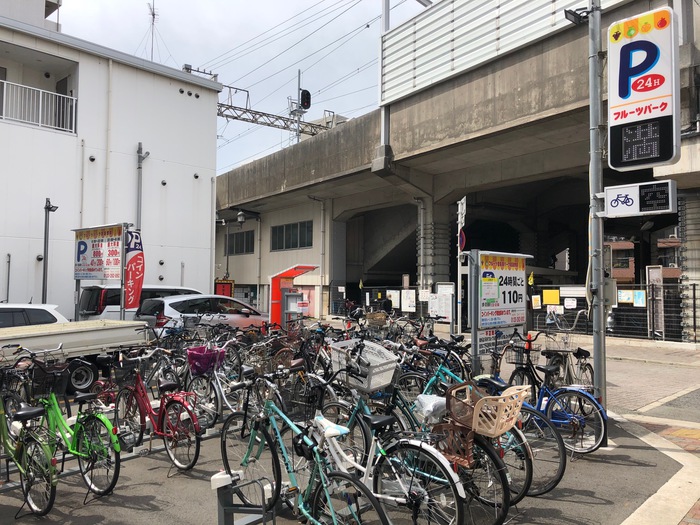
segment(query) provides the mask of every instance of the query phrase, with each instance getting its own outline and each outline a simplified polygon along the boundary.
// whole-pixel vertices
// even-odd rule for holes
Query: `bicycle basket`
[[[528,355],[533,365],[538,364],[539,360],[540,350],[540,346],[533,346],[532,350],[526,351],[524,347],[512,347],[506,350],[504,355],[506,362],[514,365],[523,366],[527,364]]]
[[[523,402],[529,393],[529,386],[514,386],[507,389],[499,396],[488,396],[472,383],[462,383],[449,388],[446,393],[447,405],[447,410],[451,418],[458,423],[473,430],[477,433],[489,437],[498,437],[515,425]]]
[[[32,376],[32,393],[33,397],[46,397],[52,392],[58,396],[65,395],[70,375],[68,368],[68,363],[51,364],[49,365],[35,359],[34,364],[31,370]]]
[[[380,390],[391,384],[399,357],[375,342],[363,341],[364,347],[361,354],[363,360],[369,364],[361,367],[364,376],[366,371],[366,377],[354,377],[344,372],[338,375],[338,379],[350,387],[362,392],[371,392]],[[357,338],[335,342],[330,345],[333,370],[347,369],[348,360],[357,362],[357,358],[350,355],[353,348],[360,342]]]
[[[111,378],[119,387],[135,383],[134,382],[136,377],[136,372],[139,367],[139,361],[123,361],[115,364],[111,369]]]
[[[196,347],[187,348],[187,354],[188,364],[193,375],[202,375],[211,371],[224,361],[226,350],[223,348],[218,348],[210,349],[205,346],[200,346]]]

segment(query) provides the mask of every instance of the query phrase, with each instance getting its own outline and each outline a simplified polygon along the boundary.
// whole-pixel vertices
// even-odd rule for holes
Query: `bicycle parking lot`
[[[700,365],[700,353],[687,346],[658,344],[654,347],[641,347],[616,341],[608,343],[608,408],[616,414],[627,418],[628,422],[612,421],[609,430],[610,446],[592,454],[569,459],[564,479],[550,494],[537,498],[527,498],[510,512],[511,523],[563,524],[568,523],[631,524],[646,523],[678,525],[698,498],[698,454],[681,451],[682,440],[692,443],[693,432],[700,437],[700,417],[691,404],[700,389],[697,373]],[[217,523],[216,492],[210,489],[210,477],[222,469],[218,438],[203,440],[201,457],[193,470],[185,473],[174,471],[166,454],[161,451],[123,461],[119,484],[112,495],[97,499],[89,495],[85,506],[86,489],[79,476],[63,476],[58,487],[56,506],[43,522],[81,525],[85,524],[158,523]],[[11,523],[22,501],[18,488],[0,491],[0,523]],[[288,510],[277,517],[279,523],[297,523]]]

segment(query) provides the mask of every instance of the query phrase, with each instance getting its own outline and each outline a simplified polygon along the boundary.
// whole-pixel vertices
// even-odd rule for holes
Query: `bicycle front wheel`
[[[311,500],[311,514],[314,519],[325,525],[389,525],[389,521],[376,498],[364,484],[347,474],[338,472],[331,472],[326,475],[326,483],[318,483]]]
[[[20,459],[23,472],[20,472],[20,479],[23,496],[32,513],[38,516],[44,516],[52,509],[56,494],[56,486],[54,482],[54,468],[51,464],[51,458],[46,452],[41,443],[32,437],[27,437],[24,442],[24,450]]]
[[[78,464],[83,480],[90,491],[99,496],[111,493],[117,482],[120,471],[120,452],[116,451],[111,439],[112,433],[112,427],[95,416],[88,416],[78,424],[74,439],[78,455]]]
[[[533,477],[533,459],[532,452],[526,438],[521,431],[515,427],[504,434],[493,440],[494,446],[507,467],[507,476],[510,492],[510,504],[515,505],[521,501],[527,494],[530,488]]]
[[[537,388],[535,379],[530,371],[525,368],[516,368],[512,373],[508,382],[509,386],[530,386],[530,397],[529,402],[533,404],[537,402]]]
[[[451,474],[443,462],[429,450],[410,442],[400,441],[386,451],[386,455],[380,456],[376,464],[373,476],[373,492],[381,504],[391,523],[406,523],[432,525],[437,523],[458,524],[463,523],[463,503]]]
[[[262,481],[266,499],[265,510],[271,510],[279,498],[281,487],[281,472],[279,459],[274,448],[275,444],[266,429],[258,428],[253,435],[250,430],[253,423],[249,418],[246,422],[244,412],[233,412],[226,419],[223,425],[221,435],[221,453],[226,472],[234,478],[234,485],[248,481],[257,480]],[[235,487],[234,492],[244,504],[259,507],[263,506],[261,487],[256,484],[249,484],[242,487]]]
[[[523,405],[519,415],[518,426],[525,436],[532,452],[533,462],[533,479],[527,494],[529,496],[539,496],[547,493],[557,486],[563,477],[566,467],[566,449],[563,441],[556,428],[544,414],[529,406]]]
[[[196,434],[194,422],[195,415],[180,401],[172,400],[164,407],[165,413],[162,420],[163,438],[166,450],[172,463],[180,470],[189,470],[193,468],[198,459],[200,451],[200,437]]]
[[[221,402],[213,381],[211,378],[204,376],[195,376],[190,382],[186,391],[195,393],[195,403],[193,407],[202,430],[209,428],[213,428],[217,422],[221,411]]]
[[[128,451],[142,443],[146,424],[145,420],[145,416],[141,411],[133,387],[126,387],[119,391],[115,402],[114,419],[113,423],[118,429],[119,437],[123,447]]]
[[[593,402],[589,397],[576,390],[565,390],[557,393],[548,401],[546,408],[546,414],[557,428],[564,442],[565,447],[569,450],[581,454],[594,452],[600,447],[607,429],[607,423],[598,405]]]

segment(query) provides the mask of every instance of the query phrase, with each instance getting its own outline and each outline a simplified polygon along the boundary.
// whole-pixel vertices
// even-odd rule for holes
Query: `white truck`
[[[95,359],[97,355],[114,351],[120,346],[131,346],[147,343],[146,323],[133,321],[99,320],[73,322],[25,326],[6,328],[0,328],[0,356],[3,362],[12,362],[17,357],[13,355],[14,348],[3,348],[9,345],[19,345],[31,350],[42,350],[56,348],[61,344],[63,355],[68,362],[71,374],[68,386],[69,391],[87,390],[100,375]]]

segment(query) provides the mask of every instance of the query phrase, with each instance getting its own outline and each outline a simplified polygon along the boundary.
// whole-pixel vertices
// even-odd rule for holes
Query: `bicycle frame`
[[[48,445],[26,422],[22,423],[22,430],[14,444],[9,435],[8,425],[4,423],[6,417],[5,406],[2,396],[0,396],[0,421],[4,421],[0,426],[0,443],[4,451],[15,465],[21,474],[25,476],[26,472],[22,465],[22,457],[24,441],[28,437],[35,439],[37,443],[41,446],[45,457],[51,458],[50,466],[51,484],[55,487],[58,483],[58,474],[56,466],[57,462],[51,449]]]
[[[55,439],[60,435],[67,448],[69,453],[76,456],[88,457],[88,454],[82,453],[78,450],[77,443],[75,443],[75,437],[82,425],[86,414],[79,410],[75,424],[72,429],[64,418],[56,397],[53,392],[46,398],[40,400],[45,409],[45,416],[41,423],[46,422],[46,426],[52,441],[50,444],[54,450],[57,444]],[[110,430],[110,440],[115,452],[119,453],[121,449],[119,442],[118,434],[112,431],[113,425],[104,414],[98,412],[93,414]]]
[[[321,465],[328,467],[326,459],[320,454],[318,448],[304,432],[281,411],[271,400],[267,399],[262,413],[252,426],[248,447],[241,464],[247,465],[248,460],[252,458],[259,459],[261,453],[265,446],[264,437],[262,433],[258,442],[257,431],[265,420],[273,433],[274,443],[266,444],[270,447],[278,447],[282,455],[283,462],[293,487],[299,488],[292,462],[283,440],[276,418],[280,418],[284,424],[296,435],[304,434],[304,441],[308,446],[313,447],[314,459],[314,464],[309,483],[303,492],[298,493],[295,506],[313,525],[323,525],[311,516],[311,510],[308,506],[308,502],[315,487],[314,481],[318,478],[318,482],[322,484],[327,497],[330,497],[327,488],[328,484],[324,470]],[[332,506],[333,522],[337,523]],[[274,385],[269,385],[271,392],[275,390]],[[258,452],[253,453],[256,447]]]
[[[198,421],[187,398],[187,393],[180,392],[170,393],[164,393],[160,398],[160,404],[157,411],[150,404],[146,387],[139,371],[136,371],[136,378],[134,386],[124,387],[132,391],[135,399],[139,407],[140,412],[148,417],[152,425],[154,434],[160,437],[167,436],[167,426],[163,424],[165,415],[164,407],[171,399],[178,401],[190,410],[196,435],[198,435],[202,432]]]

